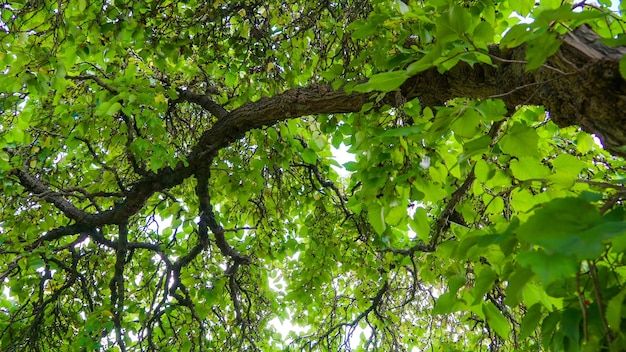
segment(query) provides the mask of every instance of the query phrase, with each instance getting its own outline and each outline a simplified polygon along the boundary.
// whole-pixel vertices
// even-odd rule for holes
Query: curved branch
[[[11,172],[17,176],[22,186],[28,191],[32,193],[36,196],[54,205],[58,209],[64,213],[67,217],[81,223],[89,217],[89,213],[79,209],[73,205],[70,201],[66,200],[62,195],[52,190],[37,179],[24,170],[15,169]]]
[[[367,103],[386,104],[397,107],[402,101],[419,98],[423,105],[437,105],[455,97],[486,98],[508,93],[501,97],[509,109],[528,104],[545,106],[554,122],[561,127],[578,124],[586,131],[598,135],[602,140],[606,149],[616,155],[626,155],[620,148],[626,143],[626,118],[622,113],[626,108],[626,83],[619,73],[619,58],[626,52],[626,48],[610,48],[600,42],[599,37],[588,28],[583,26],[564,36],[559,52],[547,60],[546,65],[571,72],[573,64],[577,69],[577,74],[563,74],[543,68],[527,73],[522,64],[514,61],[525,58],[525,46],[508,49],[491,46],[489,53],[503,59],[493,65],[460,63],[443,74],[433,68],[410,77],[400,88],[400,94],[392,92],[381,97],[374,93],[349,93],[342,89],[335,90],[329,85],[313,85],[308,87],[291,89],[281,94],[245,104],[219,119],[212,128],[204,132],[187,157],[187,164],[180,162],[175,168],[165,167],[156,173],[148,172],[128,191],[126,199],[109,210],[94,214],[80,213],[63,201],[55,199],[59,206],[82,226],[99,226],[123,222],[140,210],[150,196],[157,192],[177,185],[195,173],[208,158],[249,131],[284,120],[310,115],[357,112]],[[216,227],[214,232],[217,239],[223,231]],[[62,236],[59,231],[54,236]]]
[[[366,309],[360,313],[355,318],[352,322],[344,322],[336,324],[323,334],[319,338],[320,341],[326,338],[334,331],[340,328],[345,327],[349,327],[353,328],[357,326],[363,318],[367,319],[367,317],[373,310],[376,314],[378,308],[382,302],[383,297],[387,292],[389,288],[389,284],[386,280],[372,299],[371,297],[372,304]],[[378,318],[380,318],[377,313]]]
[[[123,223],[118,225],[119,231],[118,240],[118,244],[116,252],[116,260],[114,268],[114,275],[110,283],[111,291],[111,303],[115,310],[113,319],[118,347],[124,352],[126,349],[124,339],[124,335],[122,331],[122,317],[124,309],[125,293],[124,272],[127,254],[128,250],[127,246],[128,242],[128,227],[126,223]]]
[[[179,97],[178,100],[190,102],[198,105],[209,112],[213,115],[219,120],[225,118],[229,114],[227,110],[217,103],[207,95],[196,94],[186,90],[178,90]]]

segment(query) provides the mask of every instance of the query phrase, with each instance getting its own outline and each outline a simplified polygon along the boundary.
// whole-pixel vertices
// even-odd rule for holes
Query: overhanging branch
[[[502,60],[494,60],[494,65],[476,64],[472,67],[462,62],[441,75],[435,68],[411,76],[400,88],[400,94],[394,92],[383,97],[379,104],[399,105],[405,100],[419,98],[423,105],[439,105],[447,100],[457,97],[475,98],[480,99],[500,96],[510,110],[518,106],[528,104],[545,106],[554,122],[561,127],[578,124],[586,131],[598,135],[602,140],[606,149],[616,155],[626,155],[620,148],[626,144],[626,117],[622,112],[626,110],[626,83],[619,73],[619,58],[626,52],[626,48],[610,48],[600,42],[599,37],[587,27],[583,26],[564,36],[560,50],[545,62],[551,69],[543,68],[527,73],[524,66],[525,48],[502,49],[496,46],[490,48],[489,54]],[[185,179],[193,175],[200,165],[206,162],[207,158],[244,135],[248,131],[285,120],[309,115],[358,112],[368,102],[376,102],[377,94],[365,93],[348,93],[341,89],[334,91],[330,85],[314,85],[308,87],[292,89],[276,96],[245,104],[223,116],[208,130],[204,132],[187,157],[188,164],[179,163],[175,168],[164,167],[157,173],[148,173],[128,191],[126,199],[109,210],[93,214],[80,214],[61,201],[56,203],[67,211],[68,216],[78,222],[77,226],[99,226],[123,222],[141,209],[149,197],[156,192],[178,185]],[[211,112],[221,117],[223,112]]]

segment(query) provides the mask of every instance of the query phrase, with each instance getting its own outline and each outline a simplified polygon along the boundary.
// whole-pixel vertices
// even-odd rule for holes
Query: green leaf
[[[554,333],[555,329],[561,318],[561,312],[557,311],[553,311],[548,316],[543,319],[541,328],[542,342],[543,346],[546,347],[549,345],[552,340]]]
[[[370,223],[374,229],[379,235],[383,233],[386,229],[386,225],[384,219],[384,208],[379,204],[375,203],[368,206],[368,219]]]
[[[498,144],[504,153],[519,157],[528,157],[526,156],[541,157],[537,149],[539,137],[534,129],[521,123],[515,123],[506,134],[502,138]]]
[[[579,198],[559,198],[548,202],[539,209],[529,218],[527,222],[522,224],[517,230],[518,237],[522,240],[534,243],[546,245],[550,248],[556,249],[559,246],[550,244],[551,240],[560,240],[587,229],[599,223],[602,219],[596,208],[588,202]]]
[[[511,276],[508,280],[508,285],[506,291],[506,297],[504,301],[508,306],[515,307],[521,303],[524,286],[533,278],[534,274],[529,268],[519,267]]]
[[[557,172],[549,177],[549,178],[557,183],[563,184],[565,188],[566,187],[571,187],[578,178],[579,178],[581,171],[587,167],[587,164],[583,162],[574,156],[569,154],[562,153],[557,156],[553,161],[552,159],[552,164]]]
[[[608,325],[611,330],[616,333],[620,333],[623,320],[624,304],[624,300],[626,296],[626,288],[622,288],[622,289],[619,293],[609,300],[606,309],[606,317]]]
[[[393,91],[399,88],[409,77],[405,71],[393,71],[389,72],[379,73],[371,77],[368,82],[358,85],[354,87],[354,91],[359,92],[368,92],[377,91],[386,92]]]
[[[458,275],[456,275],[449,278],[449,291],[443,294],[438,298],[432,311],[432,314],[446,314],[455,312],[461,310],[465,308],[465,301],[461,300],[457,297],[457,292],[467,281],[465,277]]]
[[[533,8],[535,5],[535,1],[533,0],[510,0],[509,2],[511,6],[512,10],[513,9],[523,17],[524,17],[528,16],[530,12]]]
[[[483,41],[487,43],[489,43],[493,41],[495,33],[491,23],[485,22],[480,22],[476,27],[474,30],[473,36],[475,41]]]
[[[518,159],[512,160],[510,163],[510,168],[512,173],[515,178],[519,180],[540,179],[544,178],[550,174],[550,169],[542,164],[537,158],[533,157],[521,157]]]
[[[486,302],[483,306],[483,311],[486,317],[487,323],[500,337],[504,339],[508,339],[510,334],[510,325],[508,321],[504,315],[500,311],[492,302]]]
[[[424,241],[428,241],[430,228],[429,226],[428,215],[425,209],[419,206],[412,217],[409,222],[410,228],[416,233],[418,238]]]
[[[474,300],[471,305],[475,305],[479,303],[484,299],[484,295],[491,290],[496,279],[497,279],[497,275],[494,270],[489,267],[486,267],[481,270],[476,279],[472,293]]]
[[[458,299],[455,293],[448,292],[441,295],[437,300],[432,310],[432,314],[436,315],[439,314],[447,314],[452,313],[463,310],[465,306],[463,301]]]
[[[407,76],[411,76],[424,71],[428,69],[433,67],[436,61],[440,60],[442,56],[442,49],[441,45],[435,45],[419,60],[412,63],[407,67],[406,72]]]
[[[592,259],[598,257],[604,250],[603,241],[622,234],[626,229],[626,223],[613,221],[603,218],[595,207],[586,200],[579,198],[562,198],[552,200],[534,213],[528,220],[517,229],[517,235],[520,240],[539,245],[553,252],[573,255],[580,259]]]
[[[309,164],[314,164],[318,161],[317,160],[318,157],[316,152],[310,148],[305,148],[303,152],[301,154],[303,161]]]
[[[455,134],[461,137],[468,138],[474,138],[480,130],[481,124],[481,115],[473,108],[462,109],[462,113],[459,117],[455,119],[450,128],[454,131]]]
[[[103,102],[96,110],[96,115],[103,116],[113,116],[120,110],[122,106],[119,102]]]
[[[560,324],[560,332],[567,338],[567,342],[574,346],[580,346],[581,333],[580,324],[581,326],[582,315],[580,309],[569,308],[563,311]]]
[[[401,222],[402,220],[406,220],[407,216],[407,211],[405,206],[399,205],[401,206],[392,207],[389,211],[389,212],[385,217],[385,222],[390,225],[393,226],[398,226]]]
[[[409,7],[401,0],[395,0],[395,4],[401,14],[405,14],[410,11]]]
[[[487,99],[482,101],[474,108],[482,114],[482,120],[486,122],[499,121],[505,119],[508,112],[505,104],[502,100],[498,99]]]
[[[474,18],[467,8],[458,6],[451,6],[448,12],[436,20],[437,34],[437,40],[443,43],[453,41],[460,38],[462,34],[473,32],[475,24]]]
[[[373,17],[368,20],[370,21],[359,20],[352,22],[347,28],[347,30],[354,30],[351,35],[353,39],[364,39],[376,33],[378,25],[381,23],[378,19],[378,17]]]
[[[523,320],[522,319],[520,334],[519,339],[524,340],[528,338],[536,329],[543,316],[541,306],[540,304],[535,304],[527,310]]]
[[[516,47],[527,41],[528,39],[533,37],[534,33],[529,29],[529,25],[524,23],[524,24],[515,25],[508,30],[504,37],[500,42],[501,47],[510,48]]]
[[[562,42],[551,32],[547,32],[527,42],[526,56],[528,63],[525,70],[530,71],[536,69],[543,65],[547,58],[551,56],[557,52]]]
[[[0,149],[0,171],[7,171],[11,169],[12,169],[12,167],[10,163],[10,157],[5,151]]]
[[[459,163],[463,162],[466,159],[470,157],[478,154],[482,154],[486,152],[490,149],[492,139],[488,136],[481,136],[470,141],[463,143],[464,151],[460,158]]]
[[[358,162],[350,161],[343,164],[342,165],[346,170],[351,172],[359,170],[358,169]]]
[[[562,254],[548,254],[544,252],[536,251],[525,251],[518,254],[517,259],[520,265],[531,269],[541,279],[543,284],[546,285],[561,279],[574,276],[578,270],[578,263],[574,257]]]

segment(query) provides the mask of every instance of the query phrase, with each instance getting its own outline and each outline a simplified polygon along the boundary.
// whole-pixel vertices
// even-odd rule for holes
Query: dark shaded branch
[[[233,263],[229,265],[225,273],[229,278],[229,290],[235,313],[235,319],[238,324],[242,322],[241,313],[241,304],[239,300],[239,285],[236,280],[236,275],[241,264],[246,265],[251,263],[251,259],[243,255],[230,246],[225,239],[225,231],[223,227],[216,222],[210,201],[209,188],[210,171],[209,167],[210,161],[196,173],[197,184],[196,191],[199,201],[200,216],[199,229],[198,230],[200,241],[204,246],[208,245],[208,228],[214,234],[216,243],[221,253],[226,257],[231,259]]]
[[[320,185],[325,188],[330,188],[335,194],[339,201],[341,207],[346,217],[347,218],[353,215],[352,212],[347,209],[346,205],[347,197],[343,195],[337,186],[330,180],[324,178],[321,173],[319,169],[316,165],[310,164],[293,164],[293,166],[306,168],[312,172],[315,176]]]
[[[605,303],[604,303],[602,295],[602,290],[600,286],[600,280],[599,280],[596,266],[595,262],[591,262],[589,266],[589,272],[591,276],[592,281],[594,290],[594,294],[596,299],[598,311],[602,324],[604,328],[605,337],[607,341],[609,349],[610,350],[612,349],[612,345],[613,339],[611,328],[609,326],[603,307]]]
[[[95,161],[102,166],[102,168],[112,173],[115,179],[119,189],[123,192],[127,189],[126,188],[123,183],[116,169],[109,166],[101,159],[89,141],[89,140],[83,138],[77,137],[73,137],[77,140],[79,140],[85,144]]]
[[[176,261],[174,265],[176,271],[179,272],[181,268],[187,265],[205,249],[209,246],[210,243],[208,234],[209,228],[207,218],[207,213],[206,209],[210,209],[210,201],[208,191],[208,180],[210,176],[208,166],[206,166],[199,169],[196,174],[197,185],[196,186],[196,195],[198,196],[199,202],[200,220],[198,224],[198,241],[187,254]],[[210,160],[206,163],[210,165]]]
[[[169,259],[165,255],[162,249],[157,244],[142,242],[127,242],[126,246],[127,250],[144,249],[149,250],[156,253],[161,257],[164,262],[169,265]],[[91,229],[86,232],[92,240],[99,244],[100,244],[117,251],[119,247],[119,241],[115,241],[105,238],[103,234],[97,229]]]
[[[463,183],[451,196],[442,212],[438,216],[436,221],[430,232],[430,242],[429,246],[432,248],[436,248],[443,232],[449,227],[450,218],[455,210],[455,208],[465,196],[471,187],[476,178],[474,168],[473,166],[470,172]]]
[[[247,230],[257,230],[257,227],[253,226],[245,226],[241,227],[237,227],[230,229],[224,229],[224,232],[237,232]]]
[[[207,164],[196,173],[197,184],[196,191],[200,204],[200,221],[199,226],[201,239],[202,241],[202,236],[208,236],[204,232],[207,228],[211,230],[215,238],[216,244],[222,254],[239,264],[248,264],[251,262],[250,258],[240,253],[230,246],[227,242],[224,235],[226,231],[222,226],[217,223],[210,201],[210,198],[208,189],[209,185],[210,171]],[[206,239],[208,242],[208,237]]]
[[[80,75],[76,76],[66,75],[65,78],[70,80],[79,81],[92,80],[99,86],[103,88],[116,96],[119,92],[113,87],[105,82],[99,77],[95,75],[89,74],[83,74],[85,75]]]
[[[352,322],[345,322],[337,324],[331,328],[319,337],[320,341],[326,338],[334,331],[342,327],[348,327],[355,328],[360,322],[362,320],[368,316],[372,311],[376,311],[381,303],[384,296],[387,292],[389,288],[389,285],[387,281],[385,281],[382,287],[381,286],[376,295],[371,299],[372,303],[367,309],[358,314]]]
[[[126,155],[134,171],[139,175],[145,177],[151,175],[147,170],[140,165],[130,147],[135,139],[135,135],[141,137],[141,132],[134,121],[131,121],[130,117],[123,113],[119,113],[119,115],[122,119],[126,125],[128,130],[128,137],[126,141]]]
[[[83,211],[77,208],[70,202],[58,193],[52,190],[37,179],[24,170],[15,169],[11,172],[17,176],[22,186],[28,191],[38,197],[52,204],[69,218],[79,222],[86,220],[89,216],[89,213]]]
[[[122,331],[122,322],[123,318],[125,294],[124,271],[126,261],[128,238],[128,227],[126,223],[119,224],[118,246],[116,252],[115,272],[110,284],[111,290],[111,303],[115,310],[113,318],[113,322],[115,327],[116,337],[118,346],[122,352],[126,351],[124,339],[124,335]]]
[[[32,249],[37,247],[44,242],[52,241],[60,239],[67,236],[78,234],[83,232],[87,232],[92,231],[94,227],[88,224],[74,224],[70,225],[59,227],[49,231],[39,239],[29,246],[28,249]],[[87,223],[90,221],[86,221]]]
[[[502,60],[494,60],[494,65],[461,63],[442,74],[435,68],[417,74],[406,81],[400,88],[400,94],[393,92],[384,96],[378,103],[398,106],[405,100],[419,98],[423,105],[440,105],[447,100],[457,97],[482,98],[500,96],[510,110],[518,106],[528,104],[545,106],[550,113],[550,118],[561,127],[577,124],[586,131],[598,135],[608,150],[615,155],[626,155],[620,147],[626,144],[626,103],[626,83],[619,73],[619,61],[626,48],[610,48],[600,42],[600,38],[587,27],[583,26],[564,36],[562,45],[557,53],[547,60],[545,67],[529,72],[524,71],[525,47],[506,49],[493,46],[488,53]],[[93,214],[78,213],[65,201],[54,198],[62,210],[83,226],[93,227],[122,222],[139,211],[149,197],[156,192],[175,186],[194,174],[199,167],[224,147],[243,136],[248,131],[288,119],[319,114],[358,112],[366,102],[377,102],[377,93],[348,93],[343,90],[333,90],[330,85],[314,85],[308,87],[292,89],[284,93],[245,104],[219,119],[212,128],[204,132],[187,157],[188,164],[179,163],[175,168],[164,167],[157,173],[148,172],[128,191],[126,199],[109,210]],[[212,220],[208,225],[214,233],[219,249],[231,254],[228,244],[221,240],[224,231]],[[93,77],[80,77],[94,80],[105,89],[111,91],[111,87]],[[57,238],[68,232],[60,230],[49,236]]]
[[[230,275],[228,279],[229,279],[229,292],[231,300],[232,301],[235,314],[235,320],[237,324],[242,324],[241,311],[241,305],[239,297],[239,285],[236,280],[236,275]],[[239,263],[235,262],[229,269],[230,271],[237,272],[239,268]]]
[[[575,180],[576,183],[584,183],[589,185],[592,186],[605,189],[614,189],[620,192],[626,192],[626,186],[604,182],[595,181],[582,179]]]
[[[438,246],[441,235],[449,226],[449,219],[453,214],[457,205],[459,205],[470,189],[473,183],[476,178],[475,173],[475,164],[472,168],[461,186],[453,192],[450,198],[446,203],[444,208],[437,218],[433,227],[431,227],[429,248],[435,249]],[[500,128],[503,124],[504,120],[493,123],[488,134],[492,139],[492,143],[497,138]]]
[[[229,114],[227,110],[217,103],[207,95],[196,94],[191,92],[187,90],[178,90],[179,97],[178,100],[190,102],[198,105],[209,112],[213,115],[219,120],[225,118]]]

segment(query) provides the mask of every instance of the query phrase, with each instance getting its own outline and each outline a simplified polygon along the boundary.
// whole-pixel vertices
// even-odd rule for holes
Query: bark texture
[[[557,53],[548,59],[541,68],[530,72],[525,72],[525,46],[508,50],[492,47],[489,52],[494,58],[495,66],[459,64],[451,70],[441,75],[434,69],[413,77],[402,86],[402,92],[408,98],[419,97],[425,104],[434,105],[455,97],[485,98],[496,97],[501,98],[510,109],[522,105],[544,105],[552,120],[560,127],[578,125],[587,132],[595,134],[603,141],[605,148],[615,155],[626,155],[621,147],[626,145],[626,115],[626,83],[619,73],[619,61],[626,52],[625,47],[611,48],[602,43],[597,35],[588,26],[583,26],[564,36],[562,45]]]
[[[612,48],[600,43],[600,39],[589,27],[583,26],[565,35],[560,49],[539,69],[529,72],[524,69],[525,50],[523,46],[505,50],[495,46],[489,49],[495,65],[469,65],[462,63],[441,75],[435,68],[410,77],[400,88],[400,92],[391,92],[383,99],[384,103],[398,106],[403,101],[418,97],[424,105],[439,105],[454,97],[481,98],[502,98],[510,110],[522,105],[544,105],[549,112],[551,119],[560,127],[578,125],[584,130],[600,137],[606,149],[615,155],[626,156],[626,152],[620,148],[626,145],[626,83],[619,73],[619,61],[626,52],[626,47]],[[212,160],[219,150],[241,137],[248,131],[288,119],[319,114],[359,112],[363,105],[376,99],[372,93],[347,93],[342,90],[333,90],[329,84],[292,89],[276,96],[248,103],[228,113],[208,97],[185,93],[179,98],[200,105],[219,118],[217,122],[203,134],[188,156],[186,166],[180,163],[174,168],[165,168],[145,176],[128,191],[124,200],[111,209],[98,213],[88,213],[76,208],[60,197],[50,196],[46,200],[54,204],[76,223],[49,231],[40,241],[51,240],[108,224],[120,224],[141,209],[148,198],[156,192],[178,185]],[[23,186],[35,194],[54,193],[24,172],[15,171]]]
[[[481,98],[502,98],[510,109],[522,105],[544,105],[549,112],[551,119],[560,127],[578,125],[587,132],[595,134],[603,141],[605,148],[615,155],[626,155],[620,148],[626,144],[626,84],[619,71],[619,61],[626,52],[626,47],[611,48],[602,43],[599,37],[588,26],[582,26],[562,37],[563,42],[558,52],[547,60],[541,68],[530,72],[525,71],[525,46],[511,49],[490,48],[495,66],[459,64],[442,75],[434,68],[416,75],[407,80],[400,89],[403,99],[420,98],[423,105],[434,106],[456,97]],[[359,93],[347,94],[341,90],[335,91],[328,85],[293,89],[279,95],[247,104],[229,113],[212,128],[205,132],[192,153],[192,160],[200,160],[241,136],[249,130],[291,118],[317,114],[358,112],[365,103],[372,101],[369,93]],[[393,92],[384,99],[385,104],[399,105]]]

